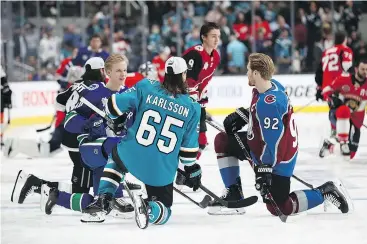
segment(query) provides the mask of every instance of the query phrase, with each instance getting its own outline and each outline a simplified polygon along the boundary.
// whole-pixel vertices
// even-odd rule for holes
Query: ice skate
[[[225,207],[219,202],[215,200],[213,200],[213,201],[209,203],[208,210],[208,214],[213,215],[238,215],[245,214],[245,208],[232,208],[230,209]],[[220,198],[226,201],[235,201],[243,199],[243,196],[241,182],[240,178],[237,178],[237,183],[232,185],[224,190],[224,194]]]
[[[122,198],[114,198],[112,201],[112,209],[110,215],[117,218],[129,219],[133,217],[134,215],[134,207],[128,202]]]
[[[338,208],[342,213],[347,213],[349,212],[349,208],[348,203],[344,195],[343,194],[332,181],[329,181],[318,187],[317,187],[321,192],[324,197],[324,199],[328,201]]]
[[[42,181],[34,175],[30,174],[29,175],[20,170],[18,173],[13,189],[11,197],[11,201],[14,202],[18,202],[16,203],[22,204],[27,197],[31,195],[35,192],[40,193]]]
[[[335,143],[331,140],[329,139],[325,139],[323,142],[323,144],[319,152],[319,156],[320,158],[324,158],[326,156],[334,153],[334,151]]]
[[[55,188],[50,188],[47,184],[43,184],[41,187],[41,199],[40,203],[41,211],[47,213],[45,214],[49,215],[51,214],[53,209],[56,204],[58,197],[58,190]]]
[[[93,202],[86,207],[82,212],[81,222],[86,223],[99,223],[104,222],[105,218],[106,215],[109,214],[112,209],[112,195],[110,194],[103,194],[101,195],[96,197]]]

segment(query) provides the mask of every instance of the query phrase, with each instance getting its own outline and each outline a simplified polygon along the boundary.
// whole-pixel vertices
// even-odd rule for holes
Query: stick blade
[[[229,201],[228,204],[228,208],[241,208],[250,206],[254,204],[258,201],[258,197],[256,196],[252,196],[241,200],[235,201]]]
[[[201,202],[199,202],[199,206],[202,208],[206,208],[212,200],[212,199],[209,195],[205,195],[205,196]]]

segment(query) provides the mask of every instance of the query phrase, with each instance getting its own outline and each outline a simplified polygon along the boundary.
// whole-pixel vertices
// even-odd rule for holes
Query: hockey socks
[[[65,208],[80,212],[88,206],[93,200],[93,196],[89,194],[81,193],[76,193],[72,194],[61,191],[60,190],[56,204]]]
[[[219,158],[217,159],[220,171],[221,176],[224,184],[226,188],[228,188],[232,185],[237,184],[236,180],[238,176],[239,178],[240,172],[239,163],[237,158],[233,157],[222,157],[224,158]]]
[[[98,190],[98,195],[108,193],[112,195],[114,195],[116,191],[116,189],[120,186],[120,182],[124,179],[125,175],[119,172],[119,168],[112,158],[109,158],[107,163],[103,171],[102,177],[101,177]]]
[[[292,192],[290,195],[293,201],[293,209],[292,213],[297,213],[306,211],[315,207],[323,203],[324,202],[324,198],[320,190],[316,189],[314,190],[301,190]]]
[[[149,223],[158,225],[162,225],[166,223],[170,217],[171,215],[171,209],[166,207],[164,204],[158,201],[149,201],[149,205],[151,210],[149,214]]]

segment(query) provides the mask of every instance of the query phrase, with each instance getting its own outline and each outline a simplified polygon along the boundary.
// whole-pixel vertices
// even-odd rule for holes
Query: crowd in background
[[[294,9],[294,26],[291,26],[292,20],[290,2],[257,1],[252,3],[248,1],[184,1],[181,16],[181,25],[178,24],[176,8],[177,2],[147,1],[149,12],[149,32],[147,36],[148,60],[152,60],[161,54],[162,60],[170,55],[177,55],[177,46],[183,51],[192,46],[200,43],[200,26],[206,21],[217,22],[221,29],[221,42],[218,48],[221,56],[221,65],[217,72],[221,74],[238,74],[246,72],[247,58],[252,51],[266,53],[272,57],[277,67],[276,72],[283,74],[313,72],[320,61],[321,54],[324,49],[333,46],[333,33],[338,30],[344,30],[348,35],[348,45],[352,48],[357,59],[366,54],[367,48],[366,42],[361,38],[359,24],[362,12],[367,12],[363,7],[363,3],[354,1],[340,2],[334,1],[334,11],[332,11],[330,2],[295,2]],[[94,1],[85,3],[85,16],[89,18],[89,23],[83,28],[76,23],[70,23],[63,27],[61,34],[55,33],[58,23],[42,25],[41,29],[37,29],[35,24],[28,20],[34,15],[30,6],[25,6],[25,15],[14,20],[13,36],[14,46],[14,56],[16,61],[34,69],[27,77],[28,80],[52,80],[56,69],[62,59],[71,56],[75,48],[88,45],[90,36],[98,34],[102,37],[102,48],[111,53],[123,53],[130,59],[129,71],[135,71],[142,61],[141,52],[142,31],[139,14],[126,15],[123,2],[113,2],[113,16],[110,10],[111,6],[109,2],[101,1]],[[63,1],[57,9],[55,1],[41,2],[41,16],[46,19],[51,19],[57,15],[64,17],[80,15],[80,1]],[[26,5],[35,4],[31,2],[22,2]],[[113,20],[113,31],[109,28]],[[181,35],[176,34],[180,31]]]

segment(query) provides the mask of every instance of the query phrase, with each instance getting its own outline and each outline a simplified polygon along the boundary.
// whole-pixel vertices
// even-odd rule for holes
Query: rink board
[[[51,121],[55,110],[55,100],[59,86],[57,82],[53,81],[34,81],[30,82],[14,82],[10,84],[13,91],[13,108],[11,111],[11,126],[41,124],[46,124]],[[245,106],[250,103],[252,88],[248,86],[247,76],[214,76],[208,87],[209,102],[207,106],[207,111],[213,115],[224,115],[228,114],[238,107]],[[285,87],[296,112],[299,108],[302,113],[326,112],[329,110],[325,102],[315,102],[316,84],[314,81],[314,75],[277,75],[273,77],[282,83]]]

